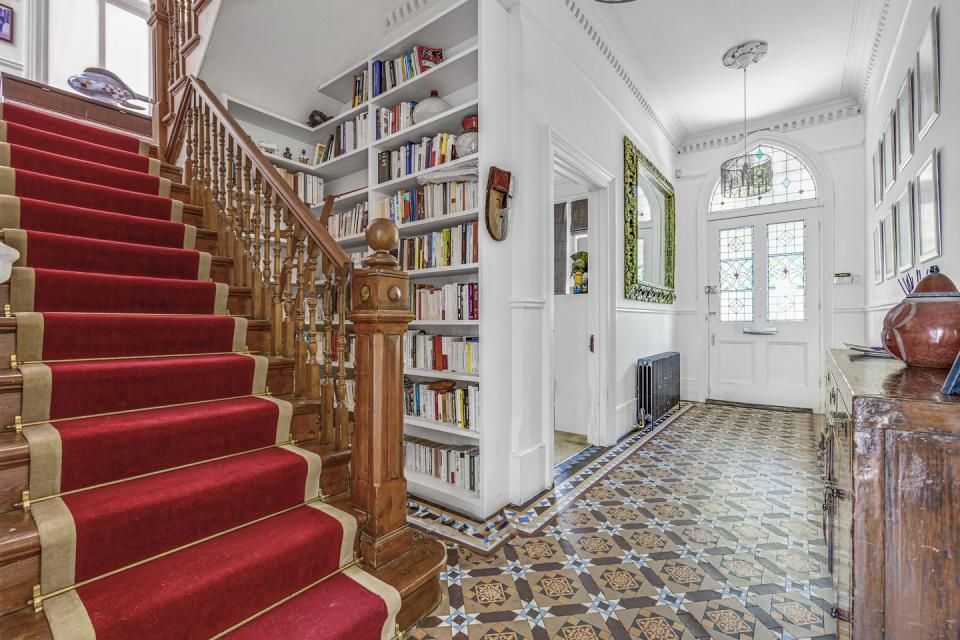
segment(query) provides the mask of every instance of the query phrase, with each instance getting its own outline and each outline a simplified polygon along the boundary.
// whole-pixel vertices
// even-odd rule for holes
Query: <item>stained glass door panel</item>
[[[728,221],[709,222],[710,269],[716,293],[708,295],[709,369],[708,398],[758,404],[815,408],[819,406],[818,379],[819,323],[815,311],[818,307],[818,238],[816,218],[820,209],[812,208],[805,211],[755,215]]]

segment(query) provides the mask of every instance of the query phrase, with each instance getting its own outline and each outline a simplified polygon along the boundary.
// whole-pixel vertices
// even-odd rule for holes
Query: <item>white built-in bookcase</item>
[[[228,110],[242,123],[255,141],[269,140],[291,148],[295,159],[271,158],[277,166],[322,177],[325,194],[354,191],[334,202],[334,215],[367,199],[371,218],[376,216],[378,202],[402,189],[414,188],[421,174],[476,160],[480,170],[480,207],[460,213],[399,225],[401,237],[410,237],[479,219],[480,261],[474,265],[435,268],[409,272],[411,284],[422,283],[480,282],[480,320],[414,321],[410,328],[447,336],[480,336],[481,358],[480,375],[408,369],[404,374],[413,381],[450,380],[481,386],[480,419],[475,431],[412,417],[405,418],[405,433],[444,444],[480,446],[479,491],[470,492],[407,469],[406,475],[410,494],[472,517],[483,517],[501,505],[498,497],[483,495],[494,482],[496,467],[485,460],[484,447],[496,437],[493,426],[484,422],[484,407],[490,403],[481,380],[490,346],[484,342],[482,327],[489,311],[484,308],[483,246],[489,242],[480,213],[487,170],[497,159],[484,155],[484,122],[480,120],[480,154],[458,159],[427,171],[378,184],[378,153],[398,148],[404,143],[440,133],[460,134],[463,117],[480,113],[480,83],[479,0],[460,0],[416,25],[318,87],[319,93],[332,104],[352,103],[354,75],[366,67],[372,90],[372,67],[374,60],[395,58],[417,45],[443,48],[443,63],[384,93],[354,107],[314,128],[226,95]],[[428,97],[432,89],[453,106],[450,110],[393,135],[376,141],[374,132],[376,108]],[[334,128],[364,112],[368,113],[369,145],[318,165],[303,165],[296,160],[304,148],[312,159],[316,143],[325,143]],[[338,240],[349,253],[367,249],[365,240],[361,234]],[[317,216],[322,205],[313,208]]]

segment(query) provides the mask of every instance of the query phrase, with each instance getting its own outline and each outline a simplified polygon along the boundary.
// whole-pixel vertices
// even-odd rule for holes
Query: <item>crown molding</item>
[[[648,87],[653,85],[652,78],[642,77],[623,61],[628,59],[631,67],[643,67],[643,62],[638,64],[634,56],[625,59],[613,51],[621,43],[613,43],[611,36],[603,37],[597,25],[603,26],[614,34],[619,28],[610,26],[603,18],[591,13],[590,18],[576,0],[563,0],[563,4],[568,10],[570,16],[581,28],[636,100],[641,106],[656,128],[676,151],[680,149],[679,141],[684,135],[683,130],[673,123],[667,124],[660,115],[653,100],[641,91],[641,86]]]
[[[860,106],[853,100],[845,99],[789,112],[748,123],[748,135],[763,131],[784,133],[832,123],[860,115],[861,111]],[[743,130],[733,126],[693,136],[684,141],[678,152],[681,155],[703,152],[743,142]]]
[[[874,31],[872,44],[870,49],[870,53],[863,74],[863,78],[858,98],[858,104],[863,105],[872,80],[880,49],[883,39],[890,11],[892,0],[883,0],[879,13]]]

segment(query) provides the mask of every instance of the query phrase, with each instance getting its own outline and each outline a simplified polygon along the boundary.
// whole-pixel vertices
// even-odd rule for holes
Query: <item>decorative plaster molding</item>
[[[587,36],[595,45],[604,57],[648,115],[656,127],[675,150],[679,151],[680,147],[676,137],[664,123],[641,91],[637,83],[608,44],[600,34],[596,26],[588,19],[575,0],[562,0],[570,13],[571,17],[579,24]]]
[[[884,0],[881,8],[877,26],[874,34],[874,38],[866,68],[864,72],[863,82],[858,100],[858,104],[863,105],[865,100],[879,52],[890,10],[892,0]]]
[[[764,131],[784,133],[831,123],[859,115],[861,111],[859,106],[851,101],[843,103],[833,103],[779,117],[774,117],[759,125],[752,123],[750,135]],[[727,130],[693,137],[683,143],[678,153],[682,155],[706,151],[743,142],[743,133],[731,127]]]
[[[405,0],[392,8],[386,15],[386,29],[389,30],[395,28],[402,23],[407,21],[414,15],[422,11],[426,8],[437,4],[436,0]]]

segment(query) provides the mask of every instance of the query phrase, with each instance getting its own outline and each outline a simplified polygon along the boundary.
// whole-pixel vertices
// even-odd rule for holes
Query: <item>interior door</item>
[[[709,334],[709,395],[711,399],[766,405],[809,408],[819,408],[819,248],[818,207],[800,210],[723,219],[709,222],[709,279],[708,312]]]

